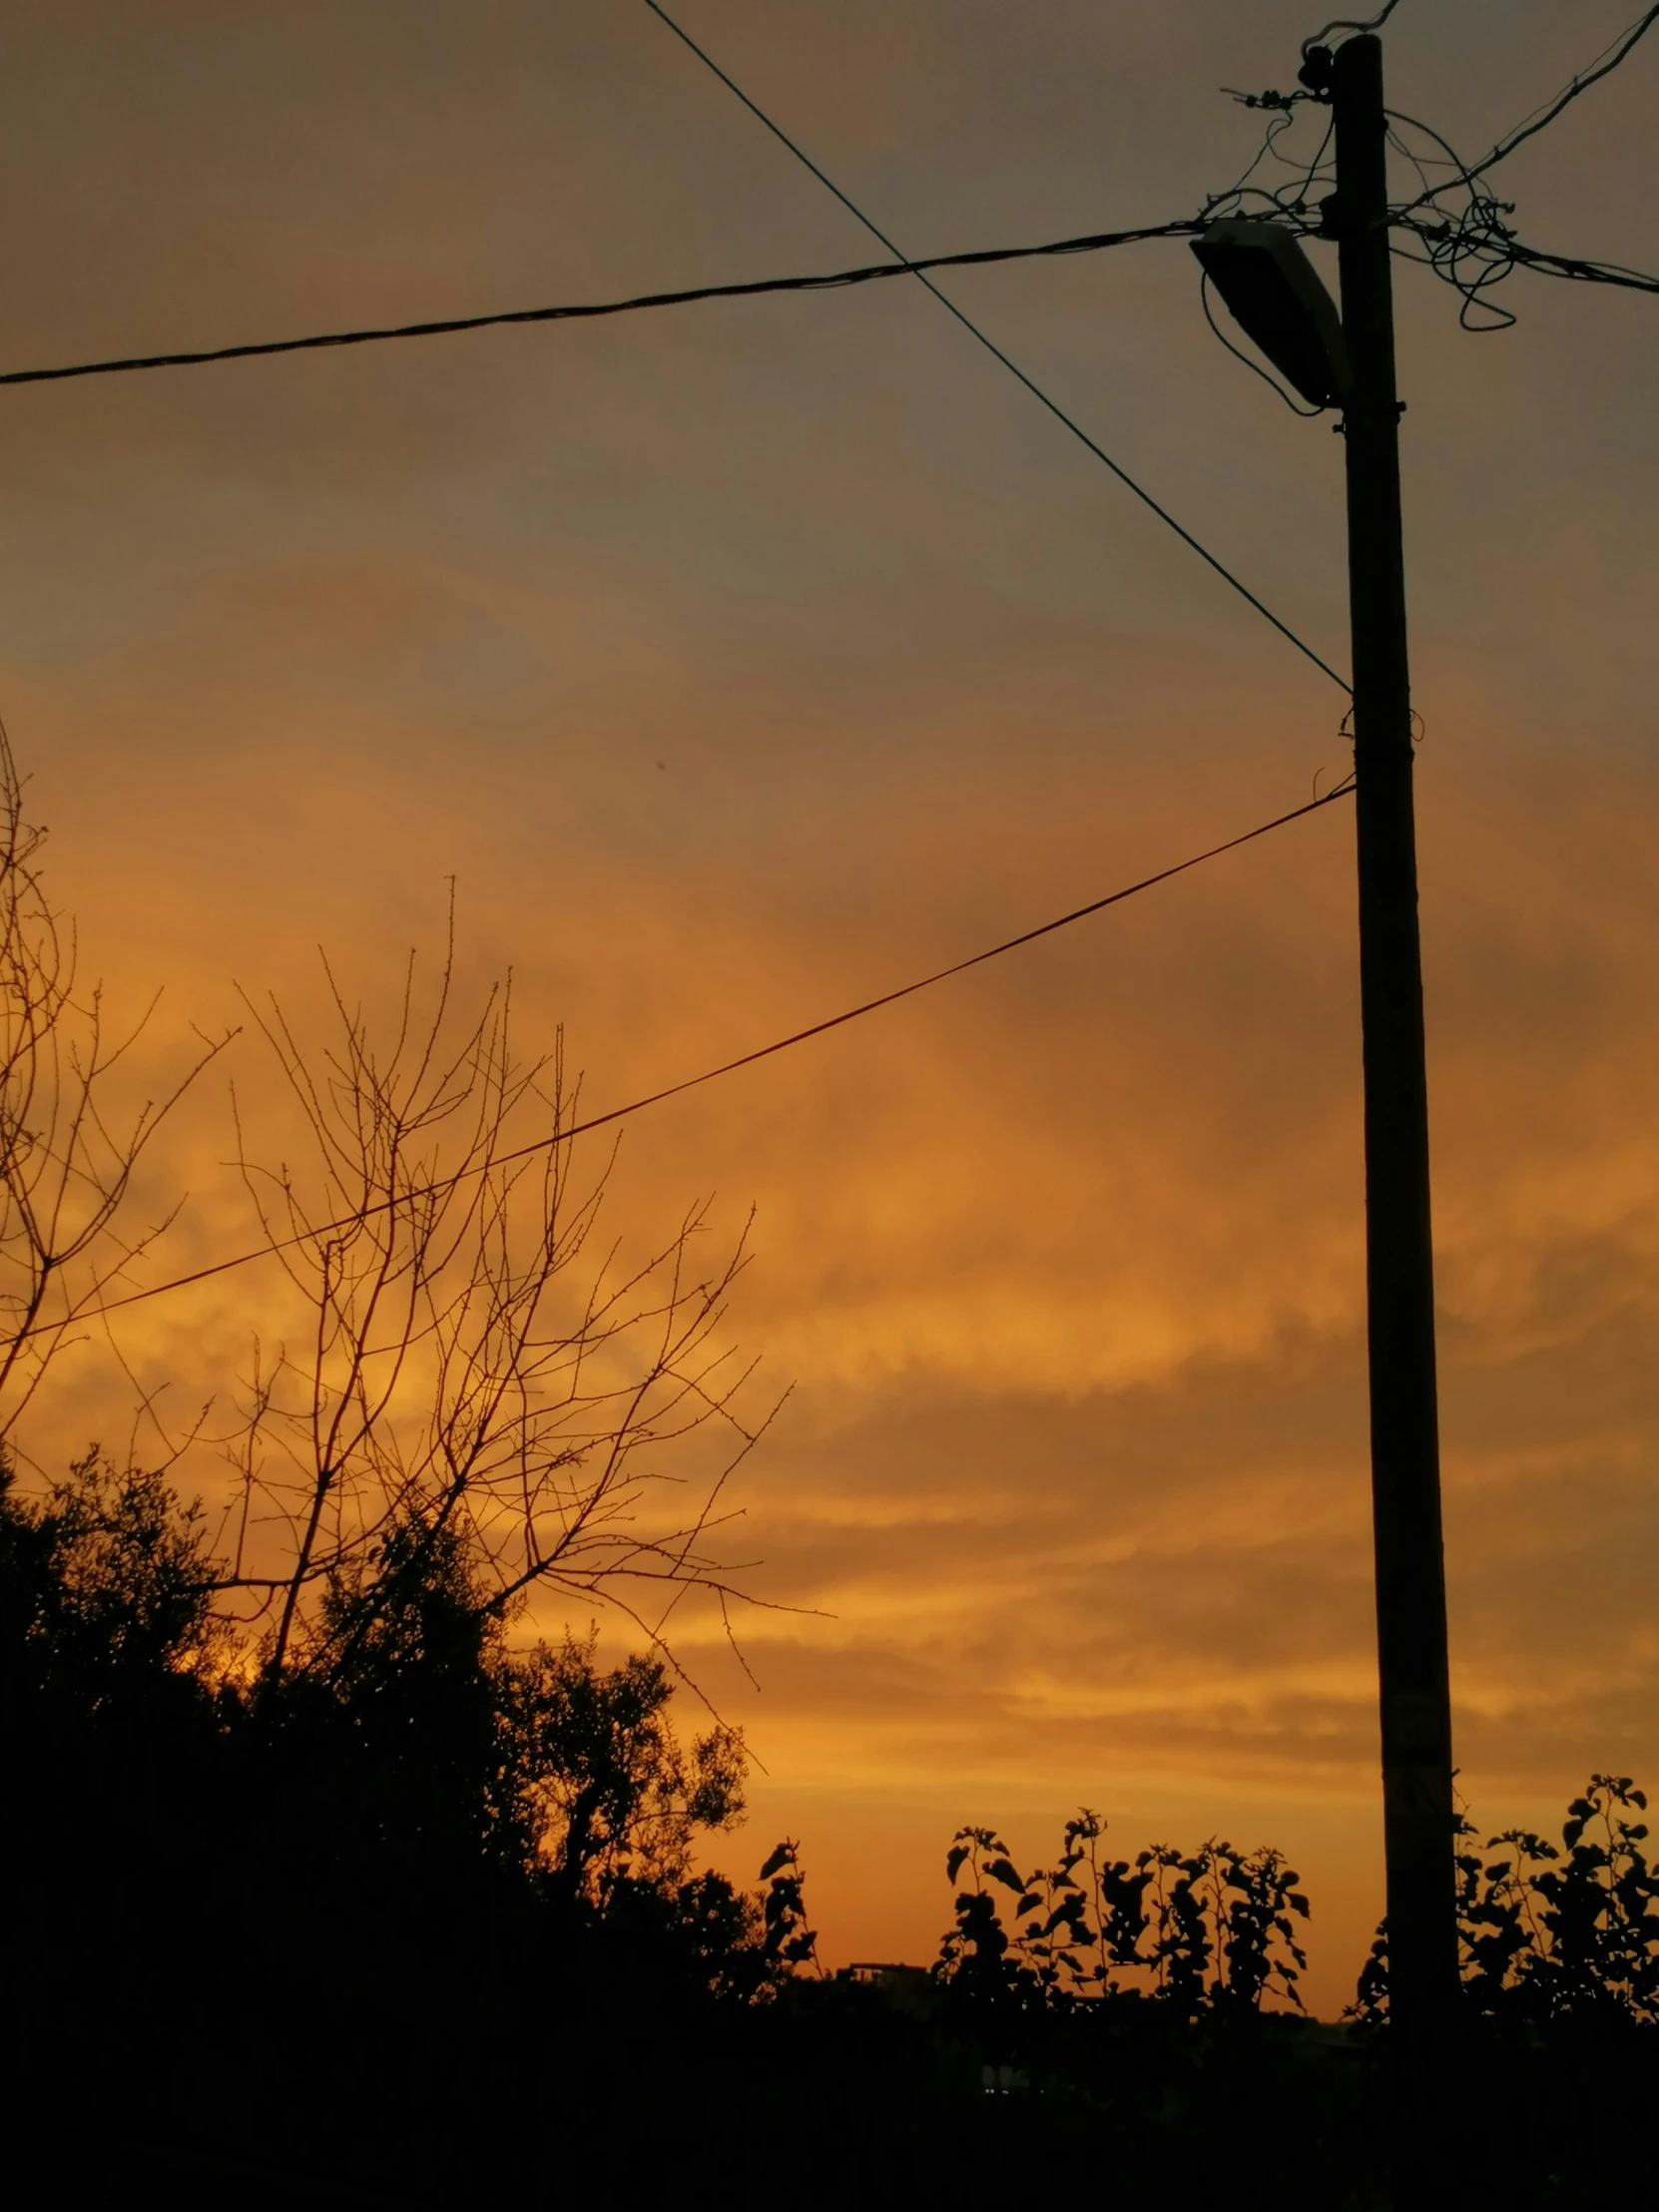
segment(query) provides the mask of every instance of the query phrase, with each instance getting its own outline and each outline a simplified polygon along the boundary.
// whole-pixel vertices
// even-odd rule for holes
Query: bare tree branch
[[[727,1485],[777,1410],[747,1411],[755,1372],[724,1341],[730,1295],[747,1264],[747,1231],[706,1263],[710,1207],[693,1207],[661,1247],[633,1266],[589,1253],[614,1155],[580,1186],[568,1146],[510,1159],[526,1122],[556,1133],[576,1117],[559,1047],[547,1060],[519,1061],[511,1037],[511,984],[490,988],[474,1012],[458,1008],[452,931],[426,1011],[412,965],[384,1048],[325,962],[328,1036],[308,1045],[281,1005],[247,1003],[308,1142],[304,1168],[259,1158],[242,1108],[237,1112],[238,1163],[261,1224],[310,1314],[303,1348],[257,1349],[228,1450],[239,1478],[232,1586],[277,1606],[267,1670],[337,1671],[375,1621],[372,1589],[328,1630],[327,1591],[362,1576],[393,1528],[416,1524],[426,1546],[460,1530],[485,1579],[487,1610],[504,1616],[539,1586],[643,1620],[640,1600],[656,1611],[655,1641],[679,1597],[702,1588],[723,1610],[745,1599],[713,1547]],[[705,1431],[729,1443],[690,1489],[663,1462]]]
[[[77,996],[77,939],[47,899],[38,863],[46,832],[24,819],[24,789],[7,738],[0,727],[0,1442],[15,1445],[15,1430],[56,1359],[98,1316],[109,1295],[129,1282],[128,1270],[170,1227],[179,1209],[135,1231],[124,1221],[139,1165],[181,1097],[230,1039],[204,1040],[195,1061],[161,1098],[148,1100],[122,1123],[113,1119],[112,1081],[148,1026],[155,1002],[123,1036],[109,1040],[100,988]]]

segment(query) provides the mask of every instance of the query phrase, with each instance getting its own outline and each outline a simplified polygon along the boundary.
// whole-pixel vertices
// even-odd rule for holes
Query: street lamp
[[[1301,396],[1314,406],[1339,405],[1354,388],[1349,352],[1338,308],[1290,229],[1267,219],[1235,218],[1213,222],[1193,244],[1194,253],[1237,323]]]

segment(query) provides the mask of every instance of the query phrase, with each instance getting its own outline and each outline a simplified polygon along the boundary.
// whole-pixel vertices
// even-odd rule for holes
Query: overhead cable
[[[553,305],[393,325],[367,327],[196,350],[106,358],[57,366],[0,372],[0,385],[18,385],[141,370],[198,365],[256,357],[473,331],[498,326],[596,318],[717,298],[841,288],[938,268],[976,266],[1089,253],[1150,240],[1195,235],[1203,229],[1201,220],[1186,220],[1126,231],[1088,234],[1036,245],[940,255],[897,266],[886,263],[828,273],[709,285],[636,295],[608,301]]]
[[[923,273],[929,265],[910,262],[896,245],[659,4],[659,0],[645,0],[645,4],[797,160],[894,257],[901,271],[912,275],[965,329],[1144,504],[1302,654],[1346,693],[1353,691],[1348,681],[1262,601],[1243,581],[1185,527],[1127,471]]]
[[[1521,241],[1510,239],[1508,246],[1509,257],[1518,265],[1542,274],[1575,280],[1595,282],[1659,293],[1659,276],[1608,263],[1548,253],[1527,247]]]
[[[1238,848],[1353,794],[1351,780],[1331,792],[1207,849],[931,973],[620,1107],[555,1130],[551,1135],[498,1155],[489,1165],[494,1169],[538,1156],[811,1040],[1027,945]],[[407,1202],[440,1194],[483,1172],[475,1168],[406,1189],[395,1201],[381,1202],[350,1215],[99,1305],[101,1316],[210,1280],[275,1255],[356,1227]],[[24,1333],[25,1337],[44,1332],[46,1324]]]
[[[1542,131],[1558,117],[1569,104],[1596,83],[1618,68],[1659,17],[1659,4],[1648,8],[1594,63],[1575,76],[1557,96],[1497,142],[1486,156],[1464,172],[1459,182],[1470,182],[1507,158],[1524,142]]]
[[[1656,4],[1553,98],[1505,136],[1479,162],[1466,163],[1441,133],[1419,119],[1389,109],[1388,122],[1420,133],[1439,149],[1439,157],[1417,154],[1390,129],[1389,140],[1417,171],[1423,190],[1389,215],[1392,225],[1413,234],[1426,251],[1420,259],[1461,296],[1459,319],[1464,328],[1477,333],[1511,327],[1517,318],[1489,295],[1519,266],[1554,276],[1652,292],[1659,284],[1644,273],[1596,259],[1548,253],[1523,245],[1506,219],[1514,215],[1516,204],[1500,200],[1480,179],[1558,117],[1572,101],[1619,66],[1659,17]],[[1450,173],[1436,183],[1427,176],[1428,168],[1443,168]],[[1461,196],[1448,208],[1446,196]]]
[[[1328,23],[1301,43],[1304,57],[1315,47],[1324,44],[1334,32],[1345,31],[1358,35],[1373,34],[1385,23],[1399,0],[1386,0],[1381,11],[1369,20],[1336,19]]]
[[[1517,267],[1559,278],[1659,293],[1659,276],[1607,262],[1546,252],[1528,246],[1509,231],[1473,230],[1450,221],[1430,223],[1416,217],[1396,218],[1397,227],[1415,237],[1427,250],[1421,255],[1403,255],[1431,269],[1462,294],[1465,302],[1464,327],[1476,330],[1511,326],[1516,318],[1484,296],[1489,287]],[[1474,324],[1467,320],[1467,310],[1475,305],[1497,318],[1491,324]]]
[[[1646,10],[1552,99],[1544,102],[1476,162],[1466,162],[1427,124],[1414,124],[1450,157],[1456,175],[1442,184],[1424,184],[1424,190],[1395,212],[1395,223],[1429,205],[1439,209],[1441,193],[1467,193],[1469,206],[1457,222],[1465,234],[1490,233],[1497,240],[1507,235],[1498,217],[1514,214],[1512,205],[1475,190],[1475,178],[1484,176],[1548,126],[1583,93],[1612,74],[1659,21],[1659,5]],[[1413,122],[1413,118],[1403,114],[1399,122]]]

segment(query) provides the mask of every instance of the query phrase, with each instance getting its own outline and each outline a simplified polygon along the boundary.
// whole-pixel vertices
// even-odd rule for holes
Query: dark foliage
[[[994,1831],[964,1828],[947,1857],[956,1913],[935,1967],[828,1977],[819,1970],[797,1846],[781,1843],[750,1892],[694,1867],[694,1842],[742,1812],[743,1745],[718,1726],[688,1744],[671,1726],[669,1675],[650,1657],[602,1668],[592,1639],[515,1649],[454,1530],[405,1520],[334,1581],[281,1668],[217,1625],[202,1526],[154,1475],[118,1472],[94,1452],[33,1503],[0,1480],[0,1749],[6,1792],[8,2156],[14,2169],[52,2171],[52,2193],[232,2191],[240,2202],[439,2204],[600,2188],[626,2204],[678,2190],[730,2200],[1010,2202],[1038,2187],[1110,2188],[1120,2202],[1381,2205],[1380,2114],[1387,2064],[1384,1949],[1372,1960],[1363,2019],[1335,2028],[1305,2018],[1298,1993],[1308,1902],[1280,1854],[1217,1842],[1113,1857],[1095,1813],[1071,1821],[1054,1866],[1023,1875]],[[1659,1906],[1633,1784],[1600,1776],[1571,1808],[1561,1846],[1503,1836],[1460,1862],[1467,1993],[1448,2177],[1526,2207],[1632,2181],[1631,2150],[1608,2117],[1632,2106],[1651,2067]]]
[[[1020,1877],[1004,1844],[988,1829],[959,1830],[946,1861],[947,1879],[955,1885],[966,1871],[969,1885],[956,1893],[956,1923],[945,1938],[936,1972],[959,1997],[1000,2008],[1065,2010],[1127,1991],[1145,1995],[1184,2019],[1208,2012],[1255,2012],[1271,1994],[1301,2009],[1298,1982],[1307,1958],[1295,1939],[1295,1917],[1307,1920],[1310,1908],[1294,1870],[1270,1847],[1246,1855],[1215,1839],[1189,1857],[1164,1844],[1143,1851],[1132,1862],[1111,1860],[1100,1850],[1106,1824],[1086,1808],[1065,1829],[1062,1851],[1055,1868]],[[1016,1900],[1013,1930],[1004,1930],[995,1897],[997,1887]]]
[[[1630,1778],[1596,1774],[1567,1810],[1559,1848],[1529,1831],[1507,1830],[1477,1848],[1472,1823],[1460,1819],[1461,1850],[1457,1856],[1459,1952],[1463,1999],[1467,2014],[1529,2041],[1549,2029],[1618,2037],[1636,2029],[1659,2029],[1659,1870],[1650,1869],[1643,1848],[1649,1833],[1644,1821],[1628,1817],[1646,1811],[1646,1797]],[[1349,2016],[1370,2030],[1385,2025],[1387,2017],[1386,1924],[1379,1932]]]
[[[326,1596],[311,1648],[278,1673],[216,1627],[201,1525],[153,1475],[117,1473],[94,1452],[41,1501],[0,1490],[0,1752],[10,1813],[5,1828],[7,2076],[43,2150],[54,2138],[67,2167],[188,2160],[283,2173],[317,2164],[346,2184],[436,2189],[489,2138],[502,2097],[562,2078],[598,2111],[631,2079],[621,2054],[689,2031],[693,2016],[766,2000],[812,1951],[793,1845],[774,1855],[759,1895],[690,1869],[693,1839],[741,1812],[742,1743],[722,1728],[683,1748],[669,1726],[667,1670],[649,1658],[602,1670],[589,1641],[514,1653],[455,1536],[405,1523]]]
[[[1126,2201],[1361,2206],[1383,2203],[1388,2116],[1398,2095],[1386,2027],[1386,1938],[1380,1936],[1348,2023],[1329,2027],[1303,2017],[1297,1990],[1308,1902],[1281,1854],[1211,1842],[1190,1855],[1159,1845],[1122,1860],[1105,1853],[1101,1820],[1087,1810],[1070,1823],[1055,1867],[1024,1877],[994,1831],[960,1830],[945,1861],[956,1913],[932,1975],[938,2021],[960,2048],[980,2054],[983,2082],[1026,2110],[1029,2151],[1051,2174],[1085,2181],[1109,2170]],[[1445,2055],[1445,2104],[1435,2163],[1449,2203],[1482,2192],[1515,2206],[1563,2205],[1591,2191],[1630,2194],[1646,2164],[1626,2124],[1648,2101],[1658,2048],[1659,1886],[1643,1858],[1645,1801],[1628,1778],[1598,1776],[1569,1808],[1560,1851],[1532,1836],[1507,1834],[1459,1860],[1466,2012]]]

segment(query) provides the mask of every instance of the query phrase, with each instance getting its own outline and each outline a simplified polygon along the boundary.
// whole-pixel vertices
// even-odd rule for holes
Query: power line
[[[595,318],[710,299],[836,288],[912,275],[1036,399],[1130,490],[1302,654],[1346,692],[1349,683],[1188,530],[928,278],[926,271],[1091,252],[1152,239],[1195,235],[1204,228],[1202,220],[1183,220],[1116,233],[1090,234],[1039,245],[908,259],[653,0],[646,0],[668,27],[894,257],[896,262],[836,272],[687,288],[598,302],[570,303],[392,325],[378,325],[217,347],[115,357],[0,373],[0,385],[21,385],[254,358],[467,332],[493,327]]]
[[[1491,151],[1478,163],[1464,173],[1463,182],[1471,181],[1507,158],[1524,142],[1543,130],[1559,116],[1568,105],[1597,82],[1617,69],[1659,17],[1659,5],[1654,5],[1613,42],[1594,63],[1575,76],[1560,94],[1494,145]]]
[[[1346,31],[1362,35],[1374,33],[1385,23],[1399,0],[1385,0],[1384,6],[1370,20],[1334,19],[1301,43],[1304,57],[1315,47],[1324,44],[1331,34],[1338,31]]]
[[[1517,240],[1510,240],[1507,251],[1517,265],[1542,274],[1583,281],[1596,282],[1659,293],[1659,276],[1613,264],[1552,254],[1529,248]]]
[[[1413,234],[1424,250],[1420,255],[1393,248],[1405,259],[1419,261],[1460,294],[1462,327],[1476,333],[1510,327],[1517,319],[1489,295],[1516,266],[1557,277],[1659,292],[1659,278],[1611,262],[1544,252],[1522,244],[1503,219],[1515,210],[1477,181],[1556,120],[1573,101],[1620,66],[1659,18],[1659,5],[1653,5],[1554,95],[1499,140],[1479,162],[1466,162],[1437,129],[1391,108],[1387,120],[1431,139],[1444,161],[1420,155],[1393,131],[1388,141],[1416,171],[1422,188],[1415,198],[1389,210],[1389,224]],[[1267,155],[1290,165],[1277,146],[1301,103],[1329,103],[1309,86],[1294,92],[1231,93],[1245,106],[1271,112],[1267,135],[1255,160],[1233,189],[1207,197],[1200,215],[1207,221],[1249,199],[1265,201],[1264,217],[1319,235],[1306,218],[1308,198],[1319,178],[1324,147],[1304,174],[1274,191],[1247,184]],[[1391,0],[1371,20],[1335,19],[1303,43],[1304,58],[1338,32],[1371,33],[1387,20],[1398,0]],[[1453,212],[1443,206],[1446,194],[1464,194],[1464,204]],[[1449,174],[1437,184],[1428,178],[1429,167],[1443,167]],[[1430,222],[1418,212],[1429,208],[1438,220]]]
[[[717,298],[842,288],[937,268],[980,266],[1038,258],[1083,254],[1156,239],[1194,235],[1203,229],[1201,221],[1189,220],[1111,233],[1082,235],[1043,244],[936,256],[897,266],[885,263],[830,273],[701,286],[597,302],[552,305],[388,326],[375,326],[204,349],[112,358],[0,373],[0,385],[17,385],[133,371],[185,366],[472,331],[497,326],[596,318]]]
[[[490,1166],[501,1167],[542,1154],[831,1031],[1091,916],[1323,809],[1352,793],[1352,782],[1201,852],[936,971],[646,1096],[498,1156]],[[186,1288],[358,1225],[407,1201],[439,1194],[483,1171],[472,1169],[404,1191],[396,1201],[382,1202],[351,1215],[101,1304],[100,1316]],[[23,1332],[26,1337],[43,1333],[53,1323]]]
[[[1476,163],[1466,165],[1440,135],[1419,124],[1415,126],[1436,139],[1458,173],[1442,185],[1429,187],[1395,214],[1395,220],[1406,217],[1423,205],[1436,204],[1440,193],[1461,189],[1469,191],[1471,202],[1479,203],[1481,197],[1473,192],[1474,181],[1508,158],[1519,146],[1549,127],[1573,101],[1620,66],[1659,18],[1659,5],[1654,5],[1614,40],[1594,62],[1575,75],[1564,89],[1497,141],[1488,153]],[[1497,203],[1485,203],[1495,211]]]
[[[644,3],[756,118],[895,259],[904,273],[913,274],[940,304],[1068,430],[1135,495],[1302,654],[1348,694],[1350,683],[1281,619],[1246,584],[1188,530],[922,273],[926,267],[939,265],[912,263],[882,230],[868,218],[805,151],[752,100],[726,71],[654,0]]]
[[[1392,225],[1412,233],[1426,250],[1421,260],[1461,296],[1460,323],[1475,333],[1511,327],[1517,318],[1488,295],[1517,266],[1558,277],[1648,291],[1659,290],[1659,281],[1641,272],[1594,259],[1553,254],[1524,246],[1504,219],[1514,213],[1514,204],[1501,201],[1478,180],[1553,122],[1579,96],[1620,66],[1659,17],[1659,5],[1654,5],[1555,96],[1498,141],[1478,163],[1466,163],[1441,133],[1418,119],[1390,109],[1389,121],[1421,133],[1437,147],[1444,162],[1418,156],[1392,132],[1389,139],[1416,170],[1424,188],[1414,199],[1389,212]],[[1442,182],[1429,182],[1424,163],[1452,172]],[[1448,211],[1442,202],[1447,194],[1462,194],[1462,206]],[[1438,221],[1430,222],[1417,212],[1431,209]],[[1486,321],[1471,321],[1471,312],[1485,313]]]
[[[1606,262],[1531,249],[1508,231],[1476,233],[1449,221],[1431,224],[1416,218],[1400,218],[1398,227],[1413,234],[1428,250],[1422,255],[1398,253],[1431,269],[1461,293],[1467,305],[1477,305],[1502,318],[1501,323],[1467,328],[1509,327],[1516,319],[1484,296],[1486,289],[1517,267],[1555,277],[1659,293],[1659,276]]]

